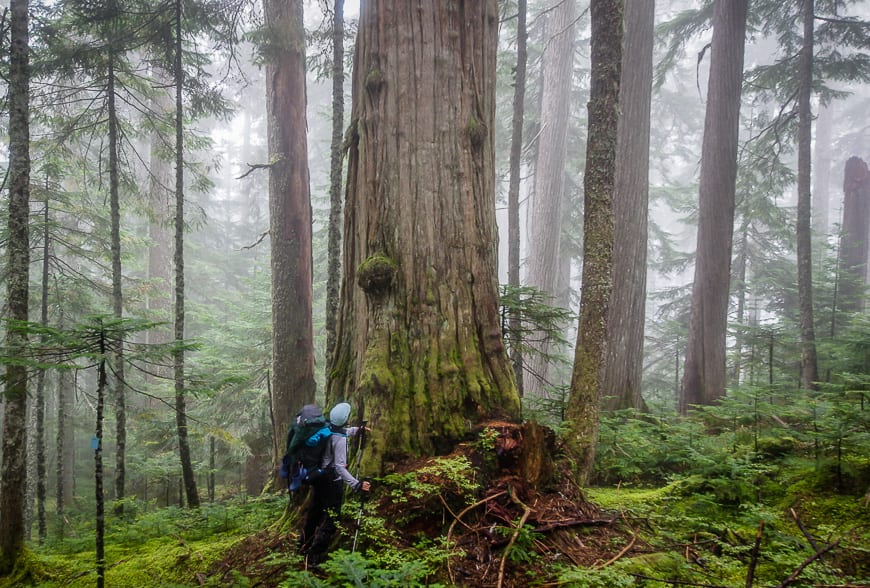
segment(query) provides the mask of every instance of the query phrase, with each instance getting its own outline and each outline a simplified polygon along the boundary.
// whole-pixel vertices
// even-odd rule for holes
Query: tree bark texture
[[[67,370],[62,370],[58,375],[57,425],[56,448],[56,512],[60,537],[64,537],[65,523],[65,505],[73,500],[74,495],[75,449],[74,427],[72,422],[73,410],[71,399],[74,395],[74,382],[72,374]]]
[[[267,126],[269,155],[272,162],[269,178],[270,227],[272,283],[272,405],[275,427],[273,434],[273,469],[276,473],[284,450],[284,441],[293,416],[304,404],[313,402],[315,393],[312,312],[312,216],[309,192],[309,178],[306,135],[305,46],[303,23],[303,9],[301,0],[267,0],[264,5],[268,33],[267,76]]]
[[[123,313],[122,271],[120,226],[120,207],[118,153],[119,148],[118,127],[118,115],[116,107],[114,59],[114,53],[109,51],[108,85],[107,90],[109,147],[109,170],[111,237],[112,287],[113,317],[122,319]],[[116,441],[115,498],[120,501],[125,497],[126,453],[126,406],[124,372],[123,340],[120,340],[112,356],[112,363],[116,425]],[[123,503],[119,503],[117,514],[123,513]]]
[[[328,226],[328,251],[327,292],[325,324],[326,336],[326,375],[331,369],[331,361],[335,347],[335,332],[340,291],[341,271],[341,223],[343,154],[344,106],[344,0],[335,0],[333,14],[332,110],[332,133],[330,151],[330,208]]]
[[[45,423],[46,401],[46,370],[41,368],[37,370],[36,411],[35,409],[36,430],[36,490],[38,535],[40,544],[44,542],[47,535],[45,506],[46,496],[46,442]],[[49,200],[46,196],[43,212],[43,231],[40,308],[40,324],[43,328],[48,326],[48,305],[50,270],[49,266],[50,254],[50,225]],[[47,341],[44,334],[41,341]]]
[[[702,144],[699,196],[699,215],[691,313],[684,370],[678,403],[680,414],[686,414],[692,405],[709,405],[724,396],[726,383],[726,339],[735,200],[740,102],[741,98],[747,10],[747,0],[716,0],[713,17],[713,35],[704,132]]]
[[[523,128],[525,109],[526,74],[527,64],[527,0],[517,0],[517,57],[514,80],[514,90],[509,171],[508,208],[508,285],[514,288],[520,288],[520,253],[521,249],[520,234],[520,177],[522,166]],[[524,394],[522,339],[522,329],[521,318],[517,312],[512,312],[508,319],[511,333],[510,356],[517,383],[517,389],[520,396]]]
[[[602,369],[606,359],[608,313],[612,289],[613,219],[613,201],[615,192],[620,81],[621,77],[624,5],[622,0],[592,0],[590,5],[591,27],[591,82],[588,115],[589,126],[584,179],[584,235],[582,285],[579,325],[567,414],[570,429],[568,443],[577,463],[575,472],[578,482],[583,486],[592,472],[598,435],[602,376]]]
[[[30,69],[29,65],[28,0],[11,0],[9,8],[10,35],[8,93],[9,119],[8,219],[6,280],[7,284],[7,311],[6,352],[11,356],[23,356],[28,336],[20,329],[20,323],[28,320],[29,271],[29,188],[30,176],[29,129]],[[27,473],[26,457],[27,401],[27,367],[9,364],[6,368],[3,410],[2,469],[0,476],[0,576],[10,572],[24,547],[24,504]]]
[[[858,157],[852,157],[846,162],[844,176],[844,196],[843,213],[840,243],[840,256],[839,303],[840,309],[850,312],[862,312],[866,305],[866,286],[868,274],[868,243],[870,243],[870,172],[866,163]]]
[[[529,205],[527,276],[526,283],[553,297],[549,303],[555,305],[562,294],[556,289],[559,282],[561,223],[567,143],[568,118],[571,94],[575,31],[576,0],[552,0],[550,8],[543,57],[541,120],[533,188]],[[524,376],[524,393],[531,397],[545,397],[550,386],[547,356],[550,352],[549,340],[541,333],[532,333],[530,343],[538,352],[527,356],[528,371]]]
[[[650,121],[654,16],[654,0],[625,0],[625,41],[621,76],[615,188],[613,205],[614,211],[613,287],[607,327],[607,357],[602,376],[603,408],[611,410],[627,408],[643,409],[644,403],[641,394],[646,293]]]
[[[495,221],[493,126],[498,13],[496,0],[373,0],[362,4],[355,58],[345,221],[344,272],[337,333],[337,345],[327,396],[330,401],[349,399],[374,428],[367,463],[379,471],[383,462],[410,455],[446,452],[470,430],[469,426],[495,415],[513,419],[519,416],[519,400],[501,332],[497,278],[497,231]]]
[[[182,60],[182,0],[175,0],[175,60],[174,64],[175,88],[175,181],[175,195],[174,242],[175,282],[174,339],[179,348],[174,351],[173,358],[175,397],[175,411],[179,450],[183,482],[189,508],[197,508],[200,504],[193,467],[188,437],[184,351],[179,347],[184,339],[185,315],[184,247],[184,156],[183,125],[183,88],[184,74]]]
[[[801,341],[801,386],[806,389],[815,389],[818,378],[818,372],[814,325],[812,273],[812,242],[811,219],[812,214],[811,171],[812,112],[811,103],[813,76],[814,24],[814,0],[803,0],[803,41],[798,62],[798,171],[797,186],[798,192],[797,215],[797,262]]]

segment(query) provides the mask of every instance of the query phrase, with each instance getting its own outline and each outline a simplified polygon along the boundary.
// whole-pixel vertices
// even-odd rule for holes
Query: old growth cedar
[[[493,127],[498,12],[496,0],[440,2],[396,0],[378,0],[362,3],[355,57],[346,196],[342,290],[337,327],[337,342],[326,394],[330,402],[346,398],[373,428],[367,460],[370,471],[379,470],[384,462],[412,455],[449,451],[475,424],[497,414],[516,419],[520,403],[502,338],[497,283]]]
[[[701,160],[697,241],[690,321],[683,376],[678,402],[679,413],[686,414],[692,405],[708,405],[724,396],[726,383],[726,336],[734,217],[740,104],[742,88],[747,8],[747,0],[717,0],[714,7],[712,46]]]
[[[866,163],[858,157],[851,157],[845,164],[843,188],[844,198],[840,241],[839,266],[840,275],[839,284],[839,308],[848,312],[862,312],[866,305],[866,296],[865,292],[868,273],[868,245],[870,237],[870,172]]]
[[[607,358],[602,376],[602,407],[611,410],[627,408],[643,409],[644,405],[641,391],[646,293],[650,122],[654,17],[654,2],[650,0],[628,0],[625,4],[625,40],[620,87],[618,133],[613,211],[614,219],[613,286],[607,326]]]
[[[267,32],[265,51],[267,67],[266,73],[268,150],[270,159],[269,192],[272,285],[272,374],[271,397],[273,421],[273,458],[276,472],[284,449],[283,443],[293,415],[299,407],[314,400],[315,387],[314,376],[312,311],[312,238],[306,130],[305,57],[305,42],[303,26],[303,8],[301,0],[267,0],[264,4]]]

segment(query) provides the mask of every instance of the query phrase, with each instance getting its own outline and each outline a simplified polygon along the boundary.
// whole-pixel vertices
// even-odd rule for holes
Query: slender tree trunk
[[[40,545],[45,541],[47,534],[45,509],[46,491],[45,411],[46,369],[37,369],[36,399],[36,463],[37,467],[36,478],[37,519],[38,523],[38,534]],[[40,310],[40,324],[43,328],[48,326],[49,267],[50,241],[49,218],[49,201],[46,197],[43,213],[43,233],[41,291]]]
[[[341,272],[341,224],[343,151],[342,147],[344,120],[344,0],[335,0],[333,18],[332,125],[330,172],[330,207],[328,231],[328,262],[326,316],[326,375],[329,379],[332,368],[331,361],[335,347],[335,336],[336,320],[338,309]]]
[[[713,36],[704,133],[702,148],[699,194],[699,217],[691,315],[683,377],[678,406],[681,414],[686,414],[692,405],[709,405],[725,395],[726,379],[726,336],[735,200],[740,103],[742,86],[747,8],[747,0],[716,0],[713,18]]]
[[[9,15],[10,35],[8,93],[9,119],[8,217],[6,282],[7,294],[6,353],[13,357],[22,356],[27,343],[27,336],[20,323],[28,321],[29,269],[29,187],[30,177],[29,128],[30,70],[29,65],[28,0],[10,0]],[[26,434],[27,396],[27,367],[8,363],[6,367],[3,411],[2,468],[0,475],[0,576],[10,573],[24,546],[24,490],[27,482],[27,447]]]
[[[814,23],[814,0],[803,0],[803,43],[799,58],[798,120],[798,164],[797,251],[798,290],[800,313],[801,351],[801,386],[806,389],[816,389],[818,374],[814,323],[812,272],[812,244],[811,221],[812,200],[811,193],[811,155],[812,121],[811,100],[813,75]]]
[[[613,205],[616,177],[616,170],[620,82],[621,78],[624,4],[622,0],[592,0],[590,5],[591,27],[591,82],[588,115],[589,126],[584,179],[584,246],[580,318],[567,414],[570,429],[568,444],[577,461],[576,479],[583,486],[592,472],[598,435],[602,377],[601,372],[606,360],[606,334],[612,286],[612,259],[614,242]]]
[[[539,134],[534,185],[529,207],[529,247],[527,284],[533,286],[554,298],[547,302],[555,305],[560,294],[557,290],[560,262],[561,221],[567,141],[567,135],[574,51],[576,0],[553,0],[547,26],[546,42],[543,57],[543,80],[541,114],[541,130]],[[551,352],[549,341],[542,333],[533,333],[535,352],[527,357],[529,368],[528,377],[524,377],[524,391],[531,397],[545,397],[550,386],[547,354]]]
[[[502,338],[496,267],[495,185],[493,135],[498,8],[495,0],[432,2],[428,0],[374,0],[362,4],[355,58],[345,217],[344,268],[333,373],[327,395],[328,400],[348,399],[372,423],[372,441],[367,457],[372,472],[391,459],[449,451],[468,431],[468,426],[496,415],[513,419],[519,416],[519,399]],[[406,31],[400,35],[383,31]]]
[[[56,470],[56,515],[58,522],[58,536],[62,538],[65,533],[65,507],[72,499],[74,495],[75,454],[74,429],[72,425],[72,407],[70,401],[71,396],[70,392],[74,385],[72,374],[65,370],[58,374],[58,391],[56,453],[57,457]]]
[[[641,392],[646,294],[646,278],[650,121],[654,16],[654,0],[625,0],[625,40],[620,89],[620,110],[614,202],[613,291],[607,326],[607,358],[602,375],[603,407],[609,410],[628,408],[644,409]]]
[[[176,0],[175,7],[176,14],[175,25],[175,107],[176,156],[175,213],[175,309],[174,336],[177,348],[173,353],[176,421],[183,482],[188,508],[198,508],[200,504],[189,445],[186,407],[184,351],[181,347],[184,337],[185,308],[184,257],[184,170],[183,105],[182,22],[182,0]]]
[[[523,131],[525,100],[527,56],[527,0],[517,0],[517,59],[514,78],[514,88],[511,145],[510,150],[508,202],[508,285],[513,288],[520,288],[520,207],[519,200],[522,163]],[[517,389],[520,396],[524,394],[522,339],[522,321],[519,312],[512,312],[508,318],[510,337],[510,357],[517,383]]]
[[[736,293],[737,298],[736,321],[738,331],[735,337],[735,357],[733,379],[735,385],[740,385],[743,366],[743,352],[746,329],[745,313],[747,289],[746,285],[748,261],[748,233],[749,225],[745,218],[741,230],[738,258]]]
[[[120,227],[120,209],[118,155],[119,146],[118,133],[118,118],[116,106],[115,85],[114,54],[110,52],[109,57],[107,98],[108,102],[109,166],[112,275],[112,292],[113,314],[115,318],[121,319],[123,314],[122,273]],[[125,496],[126,404],[124,373],[123,340],[121,340],[112,356],[116,427],[115,499],[119,501],[115,514],[123,514],[123,500]]]
[[[831,194],[830,193],[832,158],[831,154],[833,118],[833,103],[820,106],[816,122],[815,145],[813,156],[814,161],[813,166],[813,229],[819,235],[824,236],[828,234],[830,223]]]
[[[304,404],[313,402],[315,393],[313,349],[312,298],[313,277],[311,213],[306,132],[305,39],[303,21],[303,5],[301,0],[265,0],[264,8],[269,44],[266,79],[269,155],[272,162],[269,178],[271,259],[272,277],[272,408],[275,426],[272,441],[273,473],[276,477],[284,447],[284,439],[294,413]]]
[[[96,411],[96,426],[94,439],[95,479],[96,520],[95,540],[97,583],[97,588],[103,588],[105,581],[105,568],[104,535],[105,531],[102,448],[103,432],[103,415],[105,399],[105,391],[107,382],[106,367],[106,337],[105,332],[101,330],[99,344],[100,357],[98,365],[98,377]]]
[[[851,157],[846,163],[844,173],[844,200],[840,241],[839,267],[840,271],[839,288],[839,308],[847,312],[862,312],[866,306],[866,285],[868,274],[868,243],[870,243],[870,172],[866,163],[858,157]]]

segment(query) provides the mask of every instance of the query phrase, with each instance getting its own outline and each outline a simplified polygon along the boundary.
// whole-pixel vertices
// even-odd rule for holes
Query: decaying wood
[[[791,507],[790,513],[795,521],[799,529],[808,541],[812,547],[815,552],[819,552],[819,548],[815,540],[807,530],[803,524],[795,510]]]
[[[746,583],[746,588],[751,588],[753,583],[755,569],[757,564],[761,540],[763,535],[764,523],[762,519],[759,524],[751,554],[751,559],[747,574]]]
[[[814,561],[840,544],[840,540],[837,540],[818,551],[801,563],[789,577],[775,588],[784,588],[789,585],[797,579],[804,569]]]
[[[509,490],[510,497],[515,503],[523,508],[523,514],[515,529],[507,546],[504,551],[499,568],[498,583],[498,588],[502,588],[504,579],[504,575],[505,565],[509,555],[510,551],[527,520],[532,510],[532,509],[518,499],[512,486]]]

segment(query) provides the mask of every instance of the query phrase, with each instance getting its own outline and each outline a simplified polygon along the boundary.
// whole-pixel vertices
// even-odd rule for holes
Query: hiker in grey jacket
[[[307,555],[308,567],[317,567],[325,558],[326,553],[338,529],[335,522],[340,514],[345,484],[355,491],[366,492],[370,491],[370,482],[357,480],[347,469],[347,448],[348,438],[357,435],[363,428],[357,427],[342,428],[349,419],[351,408],[348,403],[339,403],[328,413],[332,433],[321,463],[323,474],[312,483],[313,493],[313,500],[307,515],[300,539],[300,553]]]

